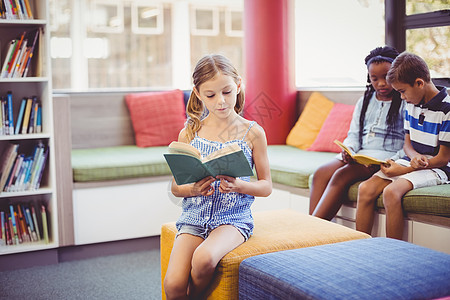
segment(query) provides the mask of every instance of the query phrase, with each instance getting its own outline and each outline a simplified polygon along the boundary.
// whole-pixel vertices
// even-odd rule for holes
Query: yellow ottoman
[[[208,299],[222,299],[227,300],[234,299],[238,299],[239,277],[239,266],[242,261],[249,257],[267,253],[285,250],[294,249],[358,239],[371,238],[368,235],[337,224],[314,217],[291,210],[277,210],[271,211],[257,212],[253,214],[255,226],[254,233],[247,241],[224,256],[217,266],[214,278],[206,294]],[[162,299],[166,299],[164,291],[163,283],[167,268],[176,233],[175,223],[167,223],[162,226],[160,243],[161,265]]]

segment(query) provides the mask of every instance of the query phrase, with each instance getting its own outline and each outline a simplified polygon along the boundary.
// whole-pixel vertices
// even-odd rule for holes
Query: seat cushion
[[[167,147],[154,147],[142,148],[132,145],[127,146],[122,146],[86,149],[73,149],[71,154],[72,158],[73,178],[73,182],[85,182],[94,181],[113,180],[143,177],[167,175],[171,174],[170,170],[163,156],[167,151]]]
[[[302,150],[293,146],[285,145],[268,145],[268,154],[272,179],[273,182],[284,184],[290,186],[302,188],[309,188],[309,178],[311,174],[313,174],[318,167],[335,157],[337,153],[325,152],[318,152]]]
[[[278,251],[307,247],[350,240],[370,238],[368,235],[343,226],[291,210],[277,210],[273,211],[254,212],[254,233],[247,241],[224,256],[218,265],[212,282],[206,294],[208,299],[238,299],[238,276],[239,264],[245,259],[252,256]],[[163,224],[161,231],[161,271],[162,281],[163,283],[167,268],[176,233],[175,223]],[[163,289],[163,299],[165,299],[164,288]]]
[[[402,241],[385,238],[372,238],[299,249],[284,251],[246,258],[241,264],[239,270],[239,299],[432,299],[450,295],[450,255]]]
[[[450,184],[420,188],[409,191],[403,198],[403,208],[405,212],[412,213],[425,214],[450,217]],[[349,200],[355,202],[357,201],[358,188],[360,181],[351,186],[349,190]],[[377,208],[384,208],[382,195],[380,195],[377,200]]]

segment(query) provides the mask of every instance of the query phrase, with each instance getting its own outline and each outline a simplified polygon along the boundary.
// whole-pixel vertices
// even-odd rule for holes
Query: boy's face
[[[416,79],[412,87],[410,84],[409,84],[401,82],[395,82],[391,84],[393,88],[399,92],[400,94],[402,99],[409,103],[416,105],[420,104],[424,98],[424,81],[421,79]]]

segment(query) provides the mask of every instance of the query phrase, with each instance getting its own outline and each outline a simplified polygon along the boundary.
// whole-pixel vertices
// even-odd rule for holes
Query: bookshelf
[[[0,154],[11,144],[19,144],[18,153],[32,158],[37,144],[43,145],[44,149],[48,149],[48,154],[43,160],[40,180],[36,180],[41,183],[34,188],[28,187],[19,188],[15,191],[0,191],[0,211],[9,211],[11,204],[17,211],[17,206],[24,207],[35,207],[38,217],[39,228],[42,236],[44,228],[43,224],[44,220],[40,210],[44,205],[47,219],[48,240],[43,239],[8,245],[1,243],[0,248],[0,255],[20,253],[55,248],[59,246],[58,227],[58,212],[55,167],[55,159],[52,87],[51,86],[50,49],[48,0],[28,0],[33,13],[33,19],[0,19],[0,59],[2,67],[7,55],[8,45],[11,40],[20,38],[24,31],[29,33],[28,37],[34,36],[34,32],[41,30],[29,65],[30,67],[26,77],[0,78],[0,96],[5,97],[10,90],[13,96],[12,101],[14,128],[18,119],[22,99],[36,96],[41,108],[41,131],[33,131],[29,133],[9,134],[0,134]]]

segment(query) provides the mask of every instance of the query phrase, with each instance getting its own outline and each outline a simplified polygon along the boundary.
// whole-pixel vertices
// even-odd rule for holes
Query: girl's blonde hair
[[[221,74],[231,76],[236,84],[239,85],[240,81],[240,77],[234,67],[228,59],[221,55],[214,54],[210,55],[207,55],[200,59],[197,64],[192,75],[194,87],[199,92],[201,84],[213,78],[219,71]],[[187,109],[188,118],[186,126],[186,134],[189,141],[193,139],[196,133],[200,130],[201,124],[201,119],[205,109],[201,100],[200,101],[193,90],[188,101],[186,111]],[[239,115],[244,107],[244,94],[242,86],[240,92],[237,96],[237,100],[234,109]]]

